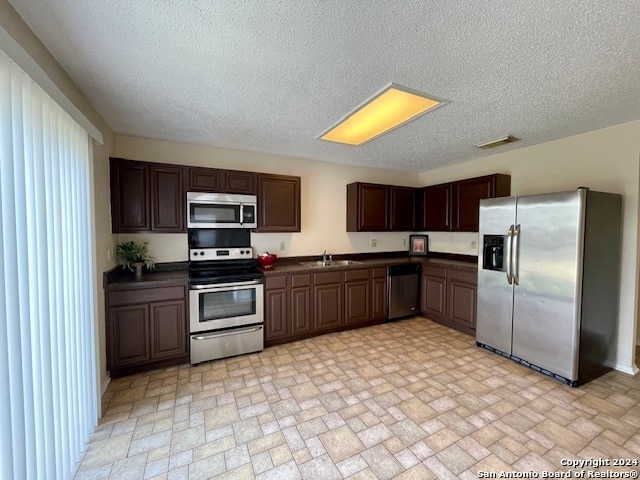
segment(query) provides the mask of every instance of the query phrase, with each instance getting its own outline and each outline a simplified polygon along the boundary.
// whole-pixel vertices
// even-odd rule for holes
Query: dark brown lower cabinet
[[[314,330],[319,331],[339,327],[343,322],[343,299],[342,272],[338,271],[317,273],[313,275],[314,322]]]
[[[312,321],[312,305],[311,274],[296,274],[294,275],[267,276],[265,280],[265,342],[278,343],[310,332],[313,328]]]
[[[266,275],[265,280],[265,345],[274,345],[310,337],[321,334],[365,326],[383,322],[386,315],[386,267],[323,271],[310,273],[285,273],[278,275]]]
[[[288,292],[287,288],[288,276],[270,276],[265,279],[265,340],[274,340],[288,335],[287,323],[289,319],[288,310]]]
[[[371,320],[371,285],[370,278],[371,274],[370,269],[345,270],[345,282],[344,286],[345,298],[344,304],[345,308],[345,324],[354,325]]]
[[[421,312],[429,318],[439,321],[444,321],[446,318],[446,268],[431,268],[423,265],[421,284]]]
[[[421,286],[421,312],[428,318],[461,331],[475,336],[476,314],[477,272],[473,269],[464,269],[443,265],[433,266],[424,263],[423,268]]]
[[[289,302],[291,315],[290,328],[291,335],[296,335],[305,334],[312,331],[313,325],[312,297],[311,286],[311,274],[303,274],[301,275],[294,275],[290,276],[291,282],[290,300]]]
[[[454,324],[458,326],[460,330],[475,335],[476,319],[477,274],[458,270],[449,270],[448,286],[449,292],[448,301],[449,320]]]
[[[123,367],[148,361],[150,357],[149,330],[149,312],[148,305],[128,305],[120,307],[110,308],[107,320],[107,341],[108,369]]]
[[[183,363],[189,361],[186,297],[187,288],[186,284],[170,286],[147,288],[134,288],[126,290],[107,290],[106,297],[107,312],[106,323],[107,367],[112,378],[166,365]]]
[[[387,312],[388,296],[387,289],[387,267],[376,267],[372,268],[371,279],[371,298],[372,302],[371,311],[371,317],[374,319],[382,320],[386,318]]]

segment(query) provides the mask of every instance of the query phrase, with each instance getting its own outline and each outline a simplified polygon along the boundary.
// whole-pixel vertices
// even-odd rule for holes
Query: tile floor
[[[186,365],[113,380],[103,398],[104,413],[77,473],[76,479],[300,479],[432,479],[477,478],[483,472],[517,471],[522,472],[567,471],[560,460],[626,458],[640,460],[640,379],[614,372],[575,390],[475,346],[473,338],[419,317],[408,320],[321,337],[267,349],[260,353],[192,366]],[[601,467],[606,469],[629,471],[630,467]]]

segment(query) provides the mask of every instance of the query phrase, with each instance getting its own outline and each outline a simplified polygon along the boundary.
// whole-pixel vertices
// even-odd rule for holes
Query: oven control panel
[[[225,260],[248,259],[253,259],[253,251],[252,247],[235,247],[233,248],[201,248],[189,249],[189,259],[192,261],[206,261]]]

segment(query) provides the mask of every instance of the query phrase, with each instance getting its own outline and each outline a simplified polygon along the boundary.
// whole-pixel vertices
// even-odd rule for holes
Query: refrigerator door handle
[[[513,235],[512,256],[513,261],[512,264],[512,275],[514,285],[519,285],[519,239],[521,226],[519,223],[515,228]]]
[[[514,230],[514,225],[511,225],[508,230],[507,242],[506,247],[506,275],[508,283],[511,285],[513,280],[512,273],[512,264],[511,260],[512,256],[512,245]]]

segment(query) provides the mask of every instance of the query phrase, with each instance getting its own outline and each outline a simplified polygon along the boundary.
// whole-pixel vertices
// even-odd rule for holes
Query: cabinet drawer
[[[387,268],[385,267],[374,267],[376,268],[372,268],[372,278],[376,278],[385,277],[387,276]]]
[[[314,274],[314,285],[337,284],[342,283],[341,272],[337,271],[333,272],[326,272],[318,273]]]
[[[267,276],[265,279],[265,290],[278,289],[282,289],[286,288],[287,280],[287,276]]]
[[[462,270],[454,269],[449,269],[449,278],[452,280],[456,280],[468,283],[475,285],[477,284],[477,275],[475,272],[471,272]]]
[[[357,270],[348,270],[344,272],[345,281],[347,282],[361,280],[369,280],[369,273],[370,273],[369,269],[359,269]]]
[[[294,288],[299,287],[310,286],[311,284],[311,275],[309,274],[306,274],[302,275],[292,275],[291,280],[291,286]]]
[[[122,305],[141,303],[146,303],[154,301],[161,301],[173,299],[186,299],[185,285],[175,285],[177,286],[151,288],[137,289],[122,291],[107,292],[107,305],[110,307]]]
[[[446,278],[447,271],[446,267],[440,267],[434,266],[428,263],[424,263],[422,269],[423,274],[431,276],[436,277]]]

